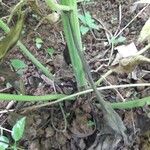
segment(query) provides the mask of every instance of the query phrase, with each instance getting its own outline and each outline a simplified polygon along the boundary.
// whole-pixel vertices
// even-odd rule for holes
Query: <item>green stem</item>
[[[54,11],[69,11],[73,9],[69,6],[63,5],[61,5],[57,3],[52,0],[45,0],[45,1],[50,8]]]
[[[22,95],[9,94],[1,93],[0,94],[0,100],[9,101],[14,100],[12,101],[17,101],[21,102],[21,101],[23,102],[24,101],[28,102],[27,101],[31,102],[36,101],[47,101],[51,100],[49,101],[62,98],[66,96],[67,95],[61,94],[54,94],[39,96]]]
[[[70,95],[66,96],[55,101],[39,105],[34,107],[34,108],[38,108],[51,105],[54,104],[65,101],[66,100],[74,100],[73,98],[78,96],[87,94],[88,93],[93,92],[93,89],[90,89],[83,91]],[[100,87],[96,89],[98,90],[104,90],[118,88],[125,88],[141,86],[150,86],[150,84],[148,83],[144,84],[133,84],[117,85],[104,87]],[[114,106],[112,106],[114,109],[119,107],[115,107],[115,105],[120,104],[118,105],[122,105],[123,108],[124,102],[121,102],[119,103],[112,103]],[[148,104],[150,103],[150,99],[148,99],[147,104]],[[133,102],[134,104],[134,101],[138,101],[137,100],[133,100]],[[137,107],[135,106],[137,105],[133,106],[133,107]],[[125,103],[129,103],[127,102],[125,102]],[[140,100],[139,101],[140,103]]]
[[[20,47],[20,51],[30,59],[36,67],[38,67],[46,76],[52,80],[54,79],[53,75],[51,74],[49,70],[40,63],[29,51],[21,42],[22,41],[18,41],[17,46],[18,46]],[[4,31],[4,32],[8,33],[10,30],[8,26],[7,27],[7,23],[6,25],[0,18],[0,29],[1,27]]]
[[[72,32],[71,34],[69,27],[68,29],[68,25],[69,19],[73,27],[73,31],[75,35],[77,38],[79,45],[80,49],[82,49],[82,43],[80,31],[79,24],[77,8],[76,0],[61,0],[61,4],[74,8],[73,9],[71,12],[67,12],[70,14],[70,18],[68,18],[65,12],[62,12],[62,16],[61,14],[63,24],[63,28],[65,37],[69,51],[70,59],[71,57],[71,62],[75,76],[77,83],[78,89],[80,90],[84,88],[86,88],[87,84],[86,78],[85,77],[85,73],[83,67],[82,62],[79,56],[78,51],[74,43],[73,37],[72,36]]]
[[[145,97],[145,98],[133,100],[130,100],[125,102],[111,103],[111,106],[115,109],[130,109],[134,108],[141,107],[148,105],[150,105],[150,97]]]
[[[125,102],[118,102],[110,103],[112,108],[115,109],[129,109],[141,107],[148,105],[150,105],[150,97],[144,97],[146,98],[131,100],[129,100]],[[35,108],[39,108],[52,105],[58,103],[63,102],[63,101],[68,99],[69,100],[74,100],[70,98],[72,98],[72,96],[70,96],[66,97],[68,96],[65,97],[58,100],[47,103],[46,103],[39,105],[33,107]],[[98,107],[101,108],[100,104],[97,104]]]
[[[78,97],[77,96],[92,92],[93,91],[92,89],[88,89],[88,90],[76,93],[68,96],[61,94],[55,94],[40,96],[36,96],[22,95],[18,95],[10,94],[0,93],[0,100],[11,101],[11,100],[18,101],[47,101],[51,100],[51,101],[56,99],[58,100],[49,103],[41,104],[43,105],[38,105],[36,108],[42,107],[54,104],[61,102],[63,102],[65,100],[74,100],[74,97]],[[146,97],[144,98],[135,100],[131,100],[124,102],[115,103],[111,103],[112,107],[115,109],[128,109],[137,107],[141,107],[146,105],[150,105],[150,97]],[[129,84],[125,85],[119,85],[115,86],[101,87],[97,89],[99,90],[109,89],[118,88],[130,87],[143,86],[150,86],[150,84]]]
[[[53,76],[48,69],[39,62],[28,50],[21,42],[22,41],[18,41],[17,46],[18,46],[20,47],[20,51],[30,59],[36,67],[40,69],[49,79],[53,80],[55,78]]]
[[[95,82],[96,87],[97,86],[100,85],[101,82],[114,71],[110,69],[111,70],[107,71],[104,75],[102,75],[100,79]]]

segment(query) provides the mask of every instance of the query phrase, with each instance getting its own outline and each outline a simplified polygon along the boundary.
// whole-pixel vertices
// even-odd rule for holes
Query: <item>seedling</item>
[[[36,47],[39,49],[42,47],[43,41],[41,38],[37,37],[35,40],[36,44]]]
[[[25,62],[19,59],[12,59],[10,60],[11,64],[16,71],[22,69],[24,69],[28,66],[24,63]]]
[[[55,50],[52,48],[48,48],[47,50],[47,54],[48,53],[51,58]]]
[[[87,33],[89,31],[91,30],[89,29],[94,29],[98,30],[99,28],[99,27],[95,22],[95,21],[92,17],[89,12],[85,12],[85,15],[83,15],[79,14],[78,16],[81,21],[83,25],[81,25],[80,30],[82,34],[83,35]]]
[[[76,0],[62,0],[61,2],[62,6],[50,0],[46,0],[47,3],[50,8],[55,11],[61,11],[62,13],[62,18],[64,31],[67,44],[69,48],[69,52],[71,57],[72,66],[74,70],[75,75],[79,89],[82,87],[86,87],[87,85],[87,80],[85,79],[85,75],[86,73],[88,77],[91,71],[86,71],[84,65],[82,65],[87,62],[85,60],[83,64],[83,62],[81,55],[81,53],[79,56],[79,52],[81,52],[82,48],[82,44],[80,32],[79,28],[79,24],[78,17],[81,21],[86,28],[83,33],[85,34],[87,32],[91,29],[99,29],[98,25],[95,22],[92,18],[89,12],[86,12],[84,16],[82,15],[78,15],[77,10]],[[101,100],[101,110],[102,108],[108,125],[112,127],[112,129],[118,133],[122,132],[121,134],[123,135],[125,130],[124,126],[120,118],[113,110],[110,104],[110,103]],[[1,93],[0,95],[0,99],[11,101],[9,100],[22,101],[44,101],[58,99],[59,102],[66,99],[66,95],[61,94],[38,96],[19,95],[9,94],[5,94]],[[34,62],[34,64],[38,66],[46,75],[51,77],[50,73],[29,53],[21,42],[19,40],[18,44],[21,48],[24,53]],[[14,150],[16,147],[16,142],[18,142],[22,136],[23,132],[22,130],[20,131],[18,126],[22,126],[22,127],[24,131],[24,127],[23,124],[25,123],[18,123],[19,125],[14,126],[12,133],[12,136],[15,142]],[[117,39],[113,37],[110,41],[110,43],[117,44],[124,41],[125,39],[121,37]],[[15,44],[16,44],[19,38],[19,35],[13,43],[12,44],[11,42],[9,47],[5,47],[4,51],[2,54],[2,58],[8,50]],[[43,41],[39,37],[35,39],[36,43],[36,48],[40,49],[43,43]],[[9,29],[0,19],[0,26],[10,35]],[[92,87],[96,94],[99,95],[99,93],[94,85],[94,83],[89,83],[93,86]],[[149,99],[145,99],[144,104],[142,100],[142,106],[146,104],[148,103]],[[7,142],[8,144],[8,140],[2,136],[2,140]],[[5,144],[2,148],[4,149],[8,147]],[[139,106],[136,102],[133,107]],[[129,104],[128,102],[126,103],[121,103],[121,105]],[[150,45],[148,45],[149,47],[145,47],[145,48],[149,49]],[[50,52],[52,56],[51,50],[48,51]],[[112,105],[114,109],[116,107]],[[97,96],[97,100],[98,99],[100,98]],[[71,11],[69,12],[67,14],[67,11]],[[24,120],[21,122],[25,122]]]
[[[24,117],[22,118],[16,122],[16,123],[13,127],[11,132],[10,130],[11,134],[12,139],[13,137],[14,142],[15,143],[11,145],[13,146],[10,146],[11,144],[9,140],[6,136],[2,135],[0,137],[0,150],[6,150],[8,148],[12,150],[16,150],[18,149],[17,147],[17,143],[23,136],[23,135],[25,128],[26,117]],[[10,131],[8,130],[6,129],[6,131]]]

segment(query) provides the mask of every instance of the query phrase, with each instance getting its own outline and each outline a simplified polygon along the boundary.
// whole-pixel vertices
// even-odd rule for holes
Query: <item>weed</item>
[[[0,144],[0,150],[7,150],[5,149],[15,150],[19,149],[17,145],[17,143],[23,136],[23,135],[25,128],[26,117],[24,117],[22,118],[16,122],[17,123],[13,126],[12,131],[2,128],[1,129]],[[14,142],[15,143],[11,144],[8,138],[2,134],[2,132],[3,130],[11,132],[11,136],[14,141]]]
[[[87,33],[89,31],[91,30],[89,29],[94,29],[98,30],[99,28],[99,27],[95,22],[95,21],[92,17],[89,12],[85,12],[85,14],[84,15],[78,14],[78,16],[81,21],[83,25],[81,25],[80,30],[82,34],[83,35]]]

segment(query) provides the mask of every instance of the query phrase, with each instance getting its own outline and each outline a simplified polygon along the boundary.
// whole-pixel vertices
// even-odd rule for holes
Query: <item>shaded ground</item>
[[[142,108],[125,111],[117,111],[122,118],[128,130],[128,135],[130,142],[128,147],[121,142],[116,140],[110,135],[102,135],[103,127],[103,121],[101,112],[97,108],[94,103],[94,94],[89,94],[88,96],[78,97],[76,101],[72,102],[67,102],[67,101],[60,105],[55,105],[24,113],[27,117],[26,133],[23,139],[20,143],[24,149],[51,150],[49,149],[74,150],[81,150],[90,149],[88,150],[111,149],[123,150],[128,149],[139,149],[148,150],[150,145],[149,141],[150,131],[149,106]],[[30,12],[26,20],[25,32],[21,38],[23,42],[35,56],[39,60],[55,74],[57,80],[58,79],[63,83],[60,87],[56,87],[56,91],[59,93],[71,94],[76,92],[76,85],[71,68],[66,63],[63,56],[63,52],[65,48],[65,43],[62,34],[62,27],[60,23],[53,24],[43,23],[35,32],[34,30],[40,20],[33,16],[33,12]],[[133,1],[129,0],[127,1],[109,0],[98,2],[96,0],[85,5],[85,10],[90,12],[96,20],[101,20],[107,29],[113,34],[117,31],[118,25],[119,3],[121,6],[122,18],[120,28],[124,27],[139,11],[142,8],[138,7],[132,12],[132,7]],[[110,53],[110,48],[106,44],[106,36],[104,30],[94,30],[93,34],[89,31],[83,38],[85,49],[86,57],[91,67],[94,80],[96,80],[104,73],[108,70],[107,64]],[[15,46],[6,59],[9,63],[9,59],[14,58],[23,59],[28,66],[28,68],[24,73],[23,78],[26,89],[26,94],[33,95],[43,95],[54,92],[54,87],[49,83],[38,69],[26,58],[20,53],[18,48]],[[150,88],[138,88],[130,88],[114,90],[106,90],[102,92],[103,96],[105,100],[111,100],[112,102],[121,101],[120,95],[126,99],[143,98],[141,97],[149,96]],[[143,70],[150,71],[150,65],[139,65],[137,74],[137,80],[133,80],[124,74],[119,75],[113,74],[108,77],[106,82],[103,82],[103,85],[115,85],[127,83],[148,83],[150,79],[149,73],[141,78],[138,74]],[[137,40],[141,29],[150,14],[150,6],[141,15],[136,18],[132,24],[125,29],[122,35],[127,38],[126,44]],[[2,124],[7,116],[5,123],[6,127],[11,127],[17,119],[21,117],[21,114],[13,112],[8,115],[2,116],[1,120]],[[0,17],[8,16],[9,12],[7,6],[0,6]],[[36,37],[40,37],[44,42],[40,50],[36,49],[35,41]],[[24,107],[34,105],[30,103],[26,103],[20,106],[18,104],[12,107],[20,109]],[[52,58],[46,52],[47,48],[53,48],[55,51]],[[18,1],[12,0],[14,1],[2,1],[9,6],[13,6]],[[67,127],[64,120],[62,108],[64,109],[67,121]],[[1,103],[1,108],[4,109],[7,104],[7,103]],[[6,92],[14,93],[14,89],[8,89]],[[102,66],[98,71],[94,71],[101,66]],[[6,85],[1,85],[2,90]],[[4,32],[0,32],[1,36]],[[149,57],[149,53],[145,55]],[[142,44],[137,47],[142,47]],[[79,5],[80,10],[81,12],[81,7]]]

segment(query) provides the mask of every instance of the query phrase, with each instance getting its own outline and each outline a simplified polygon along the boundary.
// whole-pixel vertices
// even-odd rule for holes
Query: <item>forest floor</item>
[[[150,150],[150,120],[149,115],[150,111],[149,107],[145,105],[143,108],[139,108],[126,110],[117,110],[124,123],[127,128],[127,134],[130,142],[128,146],[121,141],[116,139],[111,135],[107,134],[102,134],[104,122],[103,121],[102,112],[96,106],[94,102],[95,94],[91,93],[92,94],[77,97],[75,101],[64,101],[63,103],[35,109],[31,111],[23,112],[18,111],[23,108],[33,106],[40,105],[31,102],[18,104],[14,102],[10,109],[14,109],[18,110],[0,115],[1,126],[11,129],[16,120],[22,116],[26,116],[27,120],[25,132],[24,136],[19,144],[22,149],[37,150],[105,150],[115,149],[118,150],[125,150],[129,149],[138,150]],[[60,87],[55,87],[49,79],[27,58],[22,54],[16,45],[5,59],[5,63],[9,65],[11,59],[21,59],[27,66],[20,78],[22,78],[25,86],[25,91],[27,95],[44,95],[57,92],[69,95],[77,92],[77,89],[74,75],[71,66],[67,64],[69,56],[64,52],[66,43],[63,36],[63,30],[61,20],[54,24],[43,22],[38,28],[37,26],[41,19],[35,15],[33,11],[30,11],[25,21],[24,32],[20,39],[23,43],[38,60],[50,70],[61,83]],[[131,21],[140,11],[144,6],[142,5],[135,6],[133,0],[109,0],[101,1],[92,0],[84,5],[85,12],[89,12],[97,25],[102,26],[102,25],[113,35],[117,33]],[[111,49],[106,36],[105,30],[101,29],[93,29],[82,36],[83,46],[85,50],[86,58],[90,66],[94,81],[97,81],[103,74],[109,70],[108,62],[110,58]],[[101,86],[116,85],[139,83],[150,83],[150,65],[146,64],[139,64],[133,72],[128,74],[124,73],[120,74],[114,73],[108,76]],[[127,88],[110,89],[101,91],[103,97],[106,101],[117,102],[150,96],[150,87],[135,87]],[[119,45],[127,45],[133,42],[139,51],[144,45],[138,44],[137,40],[141,30],[150,15],[150,6],[149,6],[130,23],[120,35],[125,38],[125,41],[116,44],[115,47]],[[5,19],[9,15],[12,7],[17,4],[18,0],[2,0],[6,5],[0,5],[0,17]],[[15,88],[8,88],[6,83],[1,83],[0,90],[7,93],[15,93]],[[8,103],[8,102],[0,102],[0,109],[4,111]],[[42,40],[41,44],[39,49],[36,43],[37,38]],[[41,8],[45,11],[45,2],[40,1]],[[80,3],[79,2],[79,13],[84,14]],[[115,49],[113,52],[112,59],[115,59],[117,53]],[[55,50],[50,56],[47,50],[50,49]],[[6,35],[0,28],[0,36]],[[149,58],[149,53],[143,54]],[[1,81],[5,77],[1,74]],[[119,14],[121,14],[121,19],[119,22]]]

